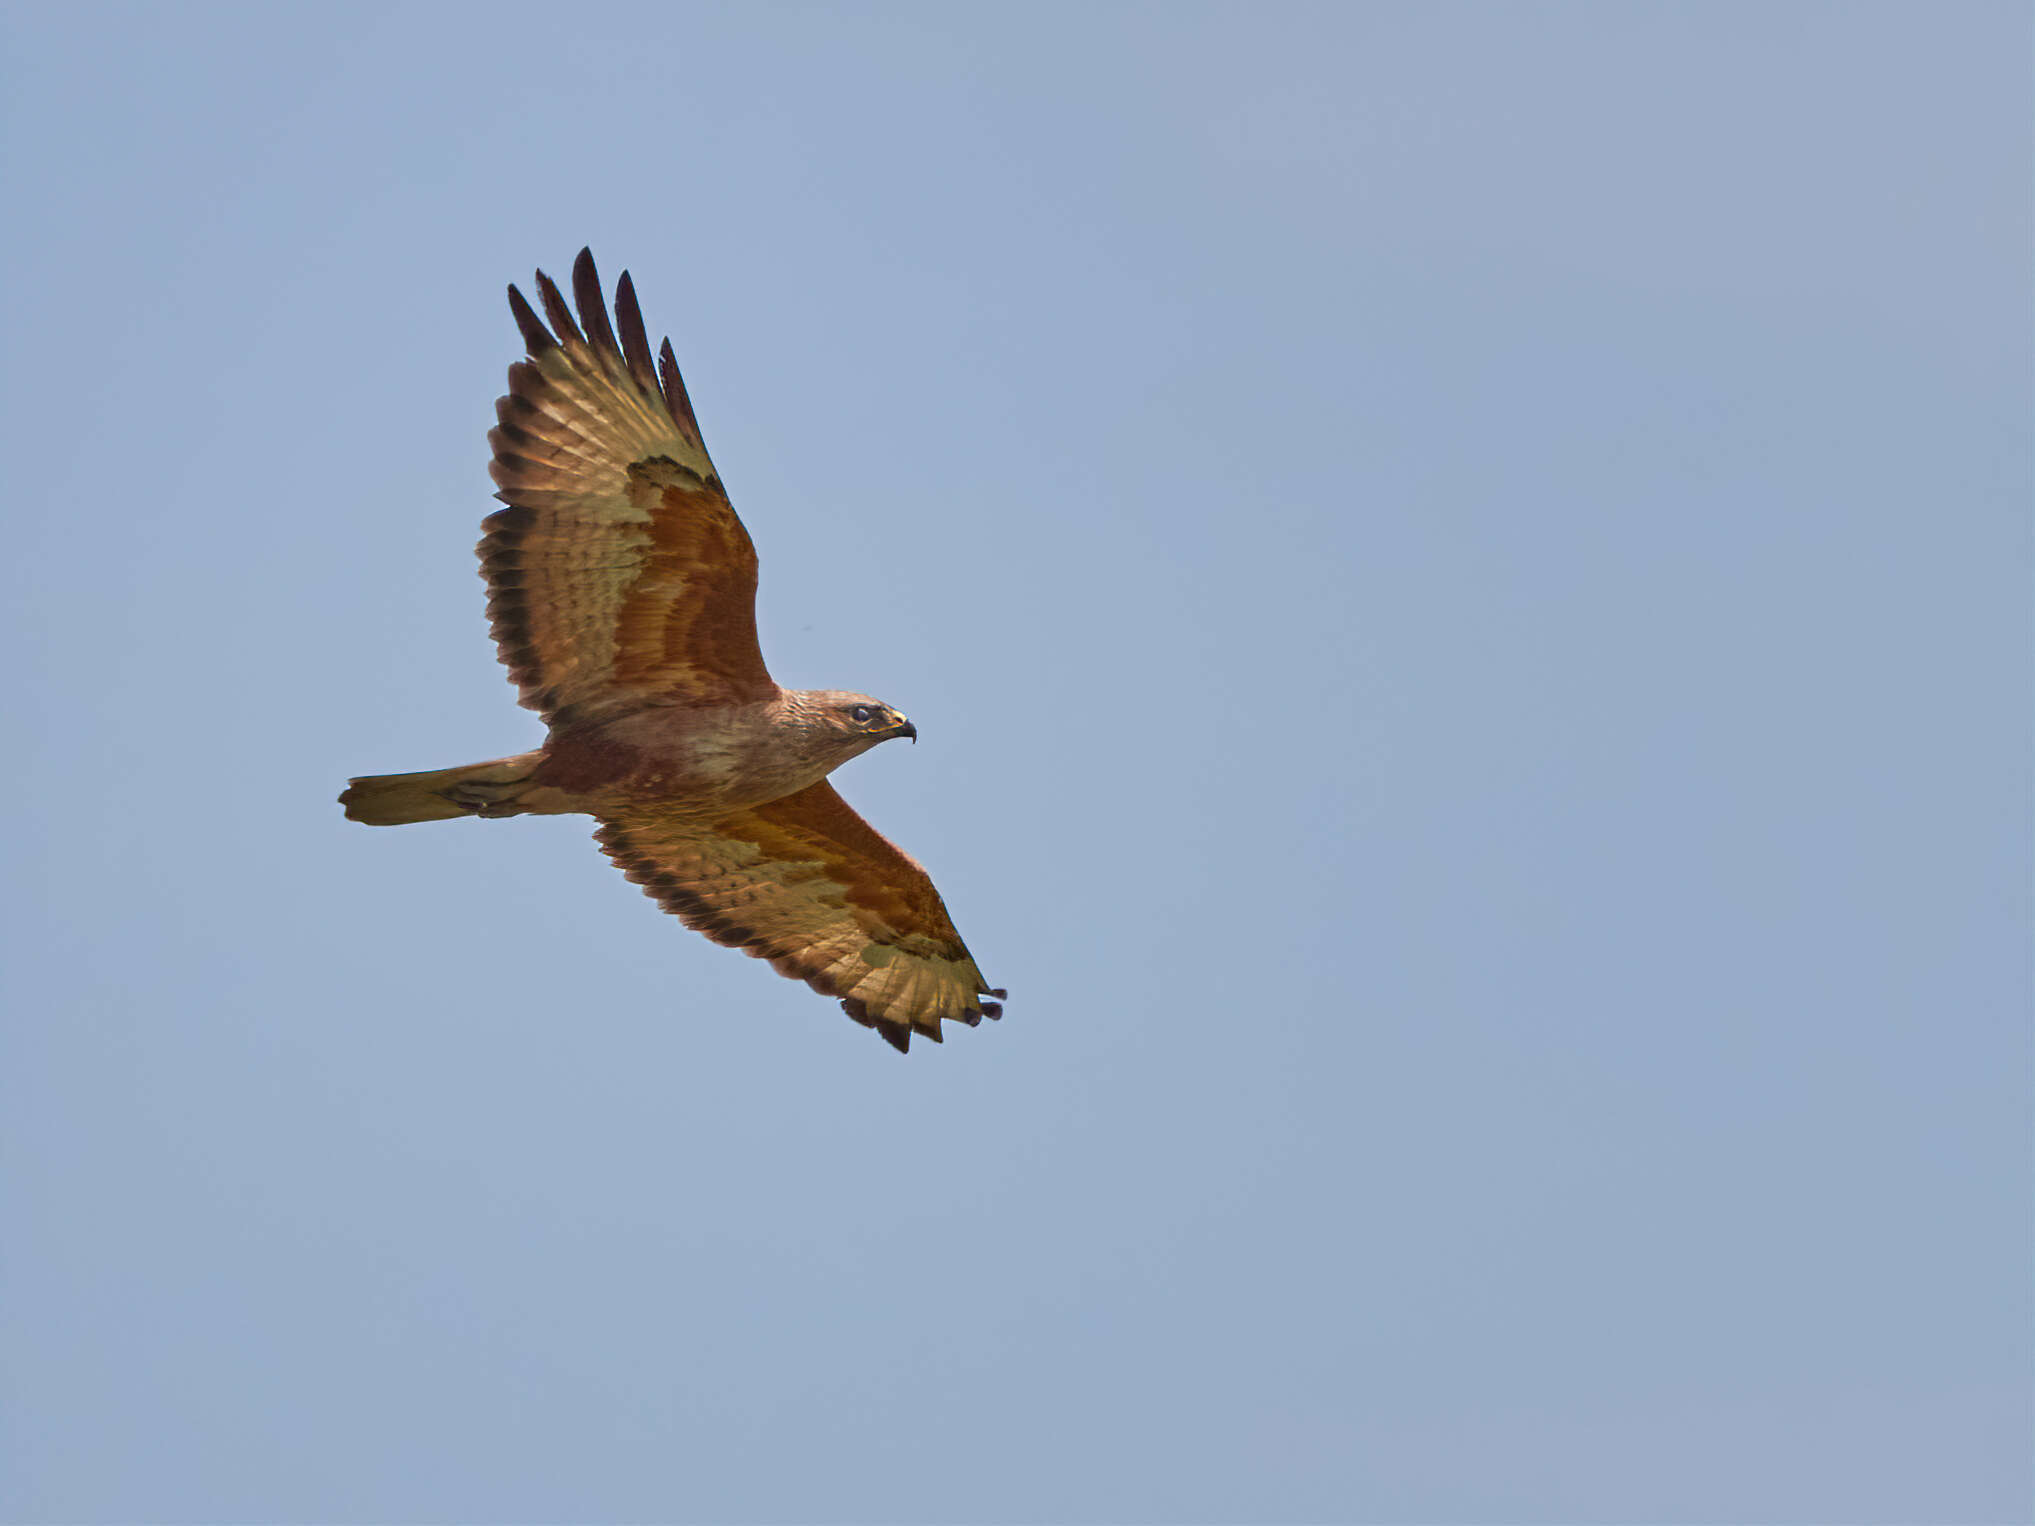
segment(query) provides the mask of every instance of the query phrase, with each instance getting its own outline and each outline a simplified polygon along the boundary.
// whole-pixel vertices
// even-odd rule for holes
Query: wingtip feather
[[[526,345],[527,352],[534,358],[555,347],[556,341],[515,284],[509,284],[507,293],[512,312]]]
[[[625,269],[618,279],[615,294],[615,313],[619,327],[622,352],[628,368],[640,387],[651,396],[663,400],[655,363],[647,338],[647,333],[630,273]]]
[[[659,354],[659,374],[662,381],[667,408],[674,422],[696,444],[700,439],[700,430],[668,336],[662,343]]]
[[[583,248],[575,260],[572,273],[574,296],[581,324],[589,340],[596,348],[619,358],[621,352],[609,320],[596,266],[589,246]]]
[[[560,343],[575,342],[583,344],[585,340],[557,285],[540,269],[535,274],[535,280],[546,316]]]

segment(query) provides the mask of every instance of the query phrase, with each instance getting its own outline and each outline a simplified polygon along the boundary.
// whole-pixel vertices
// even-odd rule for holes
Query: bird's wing
[[[967,1023],[1000,1016],[1003,991],[989,987],[958,934],[934,885],[919,864],[875,831],[824,780],[783,799],[735,814],[709,828],[681,821],[655,802],[602,815],[596,841],[634,883],[696,931],[768,962],[781,973],[840,1000],[849,1015],[904,1051],[914,1031],[939,1043],[943,1018]]]
[[[761,655],[754,622],[757,555],[708,458],[668,340],[654,364],[631,280],[624,272],[614,294],[617,329],[611,327],[591,253],[583,249],[572,271],[579,323],[548,276],[535,276],[548,328],[513,285],[508,297],[531,357],[509,368],[510,394],[498,401],[491,472],[508,507],[487,518],[478,551],[490,590],[488,608],[500,655],[526,704],[556,725],[658,704],[723,704],[766,700],[776,692]]]

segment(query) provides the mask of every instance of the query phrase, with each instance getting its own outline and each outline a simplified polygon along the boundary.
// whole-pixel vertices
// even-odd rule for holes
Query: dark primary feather
[[[659,354],[659,372],[668,409],[675,423],[690,443],[703,448],[700,430],[680,374],[668,336],[663,340]]]
[[[512,311],[525,342],[528,354],[534,358],[557,346],[549,331],[538,318],[516,286],[512,284],[508,288],[508,296]]]
[[[534,274],[541,300],[551,328],[561,343],[586,343],[558,288],[548,275],[540,270]]]
[[[620,359],[621,352],[607,314],[605,301],[590,248],[583,248],[575,260],[572,276],[575,302],[588,340],[596,350]]]
[[[630,273],[625,270],[618,279],[615,295],[615,307],[624,357],[630,373],[645,391],[664,398]]]

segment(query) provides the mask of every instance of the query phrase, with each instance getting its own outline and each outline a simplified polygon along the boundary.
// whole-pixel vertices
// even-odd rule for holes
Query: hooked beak
[[[918,734],[915,726],[907,720],[900,719],[897,725],[888,732],[886,739],[902,737],[909,737],[915,745]]]

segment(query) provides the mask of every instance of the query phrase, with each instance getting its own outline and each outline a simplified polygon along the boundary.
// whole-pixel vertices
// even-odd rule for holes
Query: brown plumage
[[[523,704],[545,717],[549,736],[537,751],[458,769],[354,779],[340,798],[350,818],[379,826],[473,815],[591,813],[600,823],[596,840],[628,877],[689,926],[809,984],[903,1051],[915,1032],[939,1043],[942,1022],[1000,1017],[1003,991],[987,986],[924,869],[855,814],[825,779],[833,769],[890,737],[917,735],[901,714],[863,694],[779,689],[764,666],[754,623],[757,557],[707,454],[668,339],[654,361],[630,276],[619,278],[612,325],[590,251],[582,250],[572,271],[577,320],[553,281],[536,273],[542,319],[513,285],[507,295],[530,358],[509,367],[510,394],[498,400],[491,471],[506,507],[487,518],[479,548],[493,636]]]

